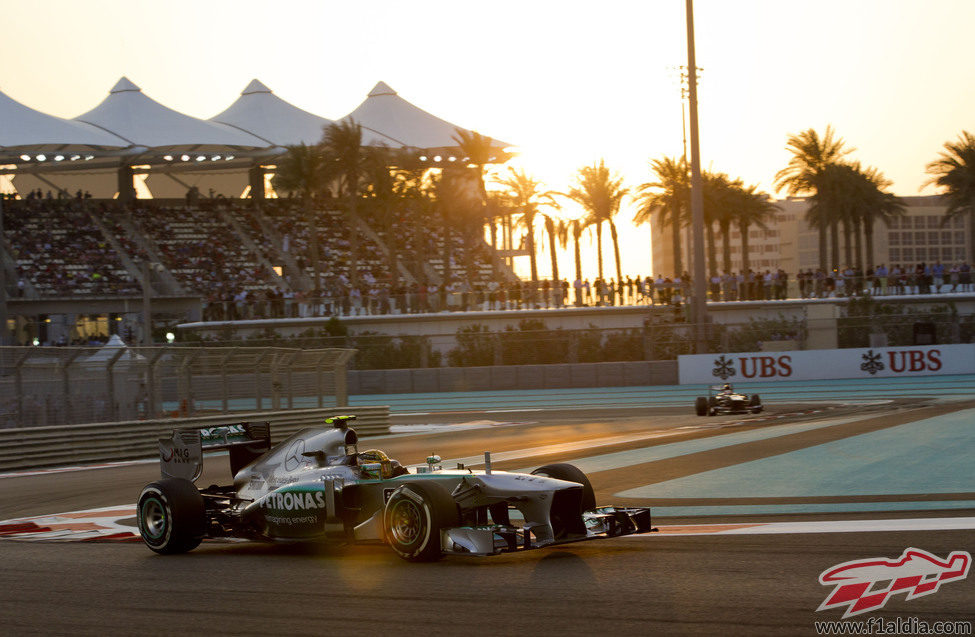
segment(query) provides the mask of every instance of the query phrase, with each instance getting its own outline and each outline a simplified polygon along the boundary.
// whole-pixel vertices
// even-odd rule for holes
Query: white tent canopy
[[[365,131],[374,132],[386,140],[389,146],[404,146],[422,149],[441,149],[454,148],[458,145],[454,139],[457,129],[466,130],[431,114],[415,106],[399,96],[396,91],[383,82],[379,82],[357,108],[339,121],[353,120],[362,126]],[[494,139],[494,145],[501,149],[511,145]]]
[[[275,96],[264,84],[254,79],[225,111],[206,121],[171,109],[149,98],[133,83],[123,76],[99,105],[74,119],[64,119],[36,111],[0,93],[0,173],[15,176],[16,190],[64,188],[73,193],[78,186],[99,197],[110,196],[122,187],[119,197],[127,200],[135,191],[123,185],[132,178],[132,166],[151,166],[149,173],[160,171],[182,174],[217,171],[240,173],[233,179],[208,179],[205,185],[230,196],[237,192],[242,183],[256,189],[262,176],[260,165],[285,152],[284,146],[300,143],[317,144],[330,120],[301,109]],[[409,103],[383,82],[378,82],[365,100],[340,122],[353,120],[362,126],[364,146],[406,147],[426,151],[432,155],[452,155],[458,127]],[[180,182],[171,178],[151,179],[159,191],[177,192]],[[500,150],[509,144],[494,140],[492,144]],[[95,187],[82,187],[87,178]]]
[[[0,156],[17,156],[27,153],[64,153],[113,150],[124,148],[130,145],[127,141],[89,124],[69,120],[46,114],[28,107],[0,92]]]
[[[270,144],[281,146],[303,144],[310,145],[316,144],[321,140],[324,128],[333,122],[303,110],[276,96],[271,90],[255,78],[247,86],[236,101],[224,111],[213,117],[209,121],[225,124],[257,136]]]
[[[109,96],[92,110],[74,119],[78,121],[89,123],[123,138],[135,146],[158,152],[221,152],[266,149],[273,144],[245,132],[226,125],[192,117],[166,107],[143,94],[140,88],[124,77],[111,90]]]
[[[325,128],[334,122],[305,111],[275,96],[271,90],[255,78],[244,90],[239,98],[228,109],[209,120],[226,124],[250,133],[278,146],[285,146],[301,144],[314,145],[322,140]],[[402,146],[383,135],[364,129],[362,135],[363,145],[397,147]]]

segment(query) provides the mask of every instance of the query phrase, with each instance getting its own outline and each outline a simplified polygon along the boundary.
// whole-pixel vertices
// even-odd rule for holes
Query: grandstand
[[[288,144],[317,144],[330,121],[286,103],[255,79],[223,113],[206,121],[172,110],[147,96],[131,81],[122,77],[100,104],[72,120],[47,115],[0,94],[0,175],[12,180],[18,194],[0,201],[0,321],[13,325],[13,344],[87,342],[116,333],[144,343],[142,313],[151,311],[157,328],[170,321],[426,311],[437,306],[417,299],[458,279],[475,288],[515,276],[482,240],[472,241],[432,216],[419,216],[392,227],[365,213],[355,215],[326,202],[312,211],[319,255],[312,255],[312,227],[300,200],[264,198],[268,175]],[[426,152],[431,168],[461,167],[454,135],[465,130],[416,107],[380,81],[358,108],[336,122],[353,120],[362,126],[364,144]],[[500,158],[507,143],[491,141]],[[153,199],[135,197],[151,186]]]
[[[12,258],[7,267],[7,294],[23,309],[33,301],[45,303],[46,312],[20,315],[15,341],[19,344],[85,341],[66,324],[67,333],[50,334],[50,313],[89,314],[79,310],[87,299],[115,299],[119,325],[107,322],[110,331],[125,327],[133,338],[141,327],[139,300],[145,291],[154,296],[200,299],[202,315],[179,317],[217,320],[290,316],[320,316],[418,311],[426,310],[407,300],[407,290],[415,297],[419,286],[442,287],[447,274],[442,257],[447,240],[453,245],[451,279],[465,281],[474,289],[487,288],[496,271],[509,280],[515,276],[499,262],[493,265],[490,247],[482,240],[471,256],[459,234],[428,218],[413,221],[415,232],[377,230],[368,218],[356,217],[351,223],[347,214],[335,208],[314,210],[320,261],[320,286],[314,287],[309,226],[298,202],[285,199],[263,201],[217,199],[189,205],[168,201],[136,200],[130,204],[82,199],[51,199],[6,200],[2,252]],[[353,257],[351,232],[358,232],[358,257]],[[156,267],[143,274],[141,264],[148,261]],[[395,272],[391,265],[390,254],[398,255]],[[353,286],[352,270],[357,267],[358,283]],[[148,290],[143,290],[143,275],[148,274]]]

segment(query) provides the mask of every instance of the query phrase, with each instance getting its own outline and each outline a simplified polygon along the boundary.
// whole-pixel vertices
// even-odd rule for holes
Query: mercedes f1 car
[[[735,392],[730,384],[721,385],[708,387],[708,397],[697,397],[695,403],[695,411],[698,416],[712,416],[720,414],[759,413],[764,409],[759,394],[747,395]]]
[[[327,418],[325,427],[306,428],[271,447],[269,423],[242,423],[202,429],[176,429],[171,438],[159,439],[162,478],[144,487],[137,504],[137,522],[142,539],[151,550],[161,554],[185,553],[197,547],[203,538],[242,538],[270,541],[379,541],[387,543],[398,556],[409,561],[434,561],[446,554],[491,555],[579,541],[653,531],[649,508],[596,507],[593,489],[584,473],[570,464],[550,464],[527,474],[493,470],[487,452],[483,471],[466,468],[443,469],[438,455],[411,471],[379,450],[358,451],[358,436],[348,423],[354,416]],[[198,489],[194,483],[202,474],[203,451],[228,449],[234,484]]]

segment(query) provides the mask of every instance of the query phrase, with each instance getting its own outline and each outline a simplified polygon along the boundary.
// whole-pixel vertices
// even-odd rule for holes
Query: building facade
[[[946,221],[944,216],[946,207],[939,196],[912,196],[901,198],[905,206],[905,214],[886,223],[879,221],[874,225],[872,261],[866,253],[865,241],[861,235],[864,266],[885,264],[911,268],[922,262],[930,264],[940,262],[947,266],[966,262],[971,251],[968,217],[959,217]],[[749,229],[749,267],[756,272],[783,270],[791,275],[799,271],[819,268],[819,232],[806,223],[805,218],[810,202],[802,198],[790,198],[774,202],[779,209],[765,229],[754,226]],[[675,272],[671,228],[654,225],[651,230],[654,274],[672,276]],[[831,265],[841,268],[856,266],[855,240],[851,237],[849,250],[841,229],[839,240],[839,263]],[[730,236],[731,270],[736,273],[743,270],[741,236],[737,229],[732,229]],[[682,271],[693,272],[692,238],[688,227],[681,231]],[[723,238],[716,232],[716,248],[718,271],[723,271]],[[827,259],[833,251],[828,246]]]

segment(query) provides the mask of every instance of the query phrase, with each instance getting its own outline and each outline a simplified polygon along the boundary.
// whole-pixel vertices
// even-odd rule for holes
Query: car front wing
[[[652,524],[650,508],[620,507],[606,506],[582,513],[586,533],[569,534],[552,540],[539,540],[534,531],[535,527],[545,527],[541,524],[518,526],[491,524],[493,525],[454,527],[442,531],[442,545],[444,554],[490,555],[529,550],[564,544],[658,531]]]

